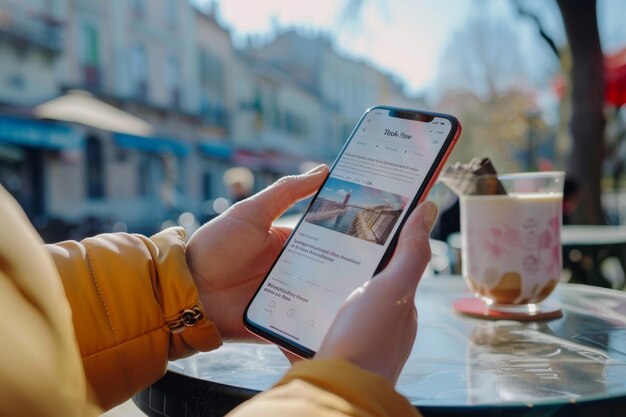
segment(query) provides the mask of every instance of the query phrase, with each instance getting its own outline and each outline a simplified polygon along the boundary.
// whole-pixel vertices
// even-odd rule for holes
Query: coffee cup
[[[536,311],[538,304],[550,295],[558,283],[562,268],[561,232],[564,172],[537,172],[532,173],[507,174],[478,176],[476,181],[485,185],[500,184],[507,193],[464,195],[460,196],[462,273],[467,285],[492,309],[520,311]]]

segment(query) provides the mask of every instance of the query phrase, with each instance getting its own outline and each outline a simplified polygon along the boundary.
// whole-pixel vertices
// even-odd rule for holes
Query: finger
[[[409,294],[414,292],[421,277],[431,257],[429,238],[431,230],[437,217],[438,210],[436,205],[431,202],[424,202],[409,216],[400,235],[396,249],[392,258],[383,273],[387,278],[395,281],[394,287],[400,293],[405,294]]]
[[[268,227],[277,218],[298,201],[303,199],[309,196],[319,189],[328,172],[326,165],[321,165],[306,173],[296,176],[283,177],[267,188],[255,195],[237,204],[232,208],[240,215],[264,227]]]
[[[293,228],[285,226],[274,226],[272,227],[273,231],[274,231],[282,236],[286,237],[285,238],[289,236],[293,230]]]
[[[280,241],[284,244],[284,243],[287,239],[291,233],[293,229],[289,227],[279,226],[273,226],[271,230],[270,231],[271,234],[276,234],[279,238]]]

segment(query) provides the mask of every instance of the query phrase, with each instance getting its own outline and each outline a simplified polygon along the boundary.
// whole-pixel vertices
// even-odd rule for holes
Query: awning
[[[147,122],[131,114],[98,99],[89,93],[81,90],[72,90],[67,94],[53,99],[35,107],[33,112],[38,119],[47,119],[78,123],[87,126],[110,131],[142,136],[148,136],[153,134],[153,127]]]
[[[122,133],[115,133],[114,138],[117,145],[123,148],[127,148],[139,150],[146,152],[163,153],[171,153],[180,156],[186,156],[191,150],[189,145],[173,139],[154,137],[150,137],[126,134]]]
[[[223,143],[208,141],[203,141],[198,144],[199,149],[205,156],[223,160],[231,160],[234,152],[233,148],[229,145]]]
[[[74,129],[68,126],[50,122],[39,121],[25,118],[21,118],[6,116],[0,116],[0,142],[12,143],[18,145],[38,147],[54,149],[78,149],[82,147],[83,141],[83,137]]]

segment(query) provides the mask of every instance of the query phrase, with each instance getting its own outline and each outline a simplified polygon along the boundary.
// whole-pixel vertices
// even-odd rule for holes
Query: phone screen
[[[425,116],[415,120],[392,116],[398,112],[388,108],[373,108],[364,115],[330,171],[329,176],[314,199],[246,311],[245,323],[253,331],[262,329],[263,335],[273,341],[295,347],[300,352],[312,354],[317,351],[338,310],[349,294],[372,277],[380,263],[397,229],[408,212],[418,193],[434,173],[436,160],[442,160],[445,146],[449,146],[456,126],[452,117]]]

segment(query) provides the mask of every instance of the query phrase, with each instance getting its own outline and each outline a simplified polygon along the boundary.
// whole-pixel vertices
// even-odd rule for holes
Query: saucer
[[[563,314],[561,309],[557,306],[544,303],[538,305],[538,310],[533,312],[525,311],[508,311],[490,308],[485,302],[478,298],[473,297],[471,298],[464,298],[454,302],[453,307],[456,311],[469,316],[486,319],[497,320],[532,321],[549,320],[561,318]]]

